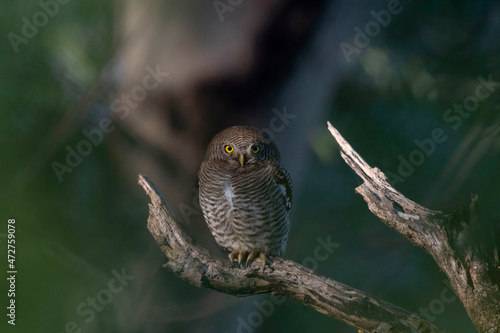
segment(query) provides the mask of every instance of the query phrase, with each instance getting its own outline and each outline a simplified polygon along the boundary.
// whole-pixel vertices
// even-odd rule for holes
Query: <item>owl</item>
[[[220,132],[209,143],[206,154],[199,171],[199,198],[204,217],[217,244],[229,252],[229,260],[250,264],[259,257],[265,265],[266,255],[279,256],[285,252],[290,227],[289,216],[292,205],[292,185],[290,176],[280,163],[280,153],[275,143],[269,135],[253,127],[234,126]]]

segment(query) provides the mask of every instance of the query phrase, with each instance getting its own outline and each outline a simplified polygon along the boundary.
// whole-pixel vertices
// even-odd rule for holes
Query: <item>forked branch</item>
[[[264,269],[258,265],[242,268],[226,259],[218,258],[196,244],[176,218],[166,202],[150,180],[139,174],[139,183],[150,197],[148,228],[168,260],[166,265],[174,274],[198,287],[205,287],[239,297],[271,292],[289,297],[322,313],[368,332],[442,332],[432,324],[405,310],[341,283],[316,274],[302,265],[286,259],[275,257],[269,258]]]
[[[260,266],[240,267],[231,261],[218,258],[196,244],[176,218],[165,201],[149,179],[140,175],[139,182],[151,199],[148,228],[169,261],[165,264],[174,274],[198,287],[206,287],[239,297],[271,292],[287,296],[320,312],[363,330],[371,332],[441,332],[434,325],[390,303],[373,298],[365,293],[333,280],[316,274],[303,266],[292,261],[276,257],[270,258],[263,270]],[[413,244],[423,248],[432,255],[439,267],[445,272],[473,322],[480,332],[500,332],[500,267],[498,255],[498,245],[493,240],[499,238],[485,224],[481,225],[476,215],[477,197],[473,197],[470,207],[458,209],[450,215],[428,209],[408,199],[389,184],[385,175],[377,168],[371,168],[329,122],[328,128],[340,147],[343,159],[365,182],[355,189],[366,201],[369,209],[387,225],[403,235]]]

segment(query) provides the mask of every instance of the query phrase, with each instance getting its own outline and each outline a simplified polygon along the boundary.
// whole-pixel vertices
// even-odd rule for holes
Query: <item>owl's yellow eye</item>
[[[257,145],[253,145],[251,148],[252,153],[257,154],[260,150],[260,146]]]
[[[225,151],[228,153],[232,153],[234,149],[231,145],[226,145],[225,147]]]

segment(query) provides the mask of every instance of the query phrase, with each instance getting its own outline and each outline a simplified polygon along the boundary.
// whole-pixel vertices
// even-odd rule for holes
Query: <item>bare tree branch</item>
[[[500,332],[500,270],[497,245],[494,240],[499,238],[484,220],[481,226],[476,213],[478,196],[473,196],[472,202],[468,208],[461,208],[450,214],[434,211],[421,206],[405,197],[388,183],[385,175],[377,168],[371,168],[328,121],[328,128],[340,147],[341,155],[347,164],[363,179],[364,183],[356,188],[356,192],[362,195],[370,210],[386,224],[403,235],[412,243],[423,248],[432,255],[439,267],[448,277],[452,285],[478,331],[491,333]]]
[[[258,265],[242,268],[226,259],[217,258],[196,244],[176,218],[166,202],[149,179],[139,174],[139,183],[150,197],[152,202],[149,206],[148,228],[168,260],[166,266],[176,275],[196,286],[209,288],[239,297],[271,292],[275,294],[285,295],[322,313],[363,330],[371,332],[442,332],[432,324],[390,303],[373,298],[365,293],[333,280],[316,274],[303,266],[292,261],[276,257],[270,258],[264,268]]]

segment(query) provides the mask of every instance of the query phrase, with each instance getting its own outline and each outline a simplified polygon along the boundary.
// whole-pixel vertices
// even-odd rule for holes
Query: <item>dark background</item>
[[[343,42],[354,45],[355,30],[374,20],[370,12],[386,10],[389,1],[242,1],[220,16],[211,1],[73,1],[58,5],[56,12],[16,52],[7,34],[22,35],[23,17],[32,22],[35,14],[42,10],[37,1],[4,1],[2,5],[2,50],[0,54],[0,125],[2,227],[0,233],[2,253],[6,253],[7,218],[16,218],[17,309],[16,326],[11,327],[2,313],[1,332],[63,332],[67,323],[73,321],[85,332],[237,332],[242,320],[249,323],[269,294],[240,299],[190,285],[160,267],[166,260],[146,228],[149,200],[137,183],[138,173],[148,175],[163,193],[178,216],[188,213],[187,227],[198,242],[221,256],[196,206],[197,171],[209,139],[220,130],[235,124],[270,128],[278,111],[296,116],[273,133],[295,184],[292,225],[286,257],[301,263],[313,256],[319,238],[340,244],[326,260],[317,262],[315,271],[417,313],[440,300],[447,279],[429,255],[375,218],[354,189],[361,181],[343,161],[325,123],[328,119],[372,166],[397,174],[400,156],[406,159],[417,147],[414,141],[430,138],[433,129],[442,128],[448,137],[403,181],[394,186],[406,196],[430,208],[449,212],[470,202],[471,193],[478,193],[485,221],[498,221],[500,122],[497,89],[455,130],[442,118],[445,111],[475,92],[479,76],[499,81],[500,2],[494,1],[400,1],[401,11],[347,62],[340,46]],[[289,299],[272,310],[259,326],[239,332],[353,332],[357,330]],[[126,115],[112,111],[110,105],[142,83],[149,65],[170,74]],[[57,178],[53,162],[66,164],[67,146],[75,150],[86,138],[82,131],[93,131],[108,117],[113,127],[74,168]],[[89,298],[105,295],[114,270],[135,277],[92,317],[78,315],[77,308]],[[456,299],[434,316],[433,324],[453,332],[476,332],[460,302]],[[7,283],[2,279],[2,308],[5,312]]]

